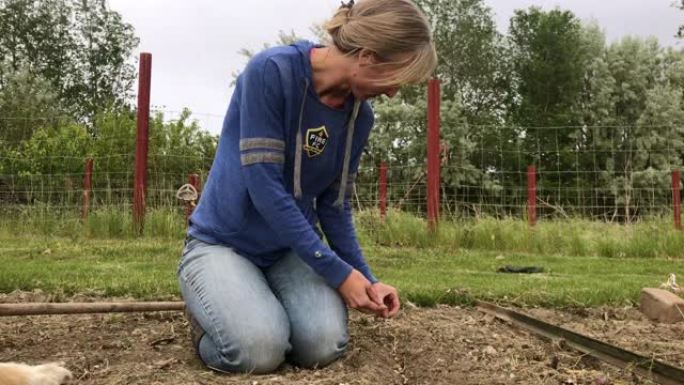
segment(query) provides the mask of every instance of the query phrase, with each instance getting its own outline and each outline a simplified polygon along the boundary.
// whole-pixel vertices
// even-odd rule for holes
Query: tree
[[[26,68],[15,72],[5,78],[5,84],[0,93],[0,142],[3,146],[14,147],[24,140],[28,139],[38,127],[53,124],[60,119],[56,92],[48,81],[40,77],[31,75]]]
[[[444,100],[460,100],[469,123],[474,124],[484,124],[501,123],[506,100],[509,95],[509,84],[506,54],[502,36],[497,32],[491,9],[485,5],[483,0],[417,0],[417,4],[422,7],[428,16],[434,29],[433,33],[438,54],[439,62],[435,75],[442,81],[442,94]]]
[[[117,204],[130,200],[131,181],[135,150],[136,117],[134,111],[120,108],[115,110],[103,111],[96,116],[95,125],[100,129],[97,136],[91,135],[84,124],[73,122],[56,122],[52,125],[39,127],[31,137],[14,147],[0,147],[0,186],[5,187],[0,195],[8,190],[16,202],[41,202],[66,206],[74,206],[79,202],[84,162],[87,157],[95,158],[95,171],[92,184],[96,187],[95,201],[100,203]],[[207,174],[214,157],[218,137],[201,130],[197,122],[192,120],[190,112],[185,109],[175,121],[169,121],[159,112],[150,118],[149,179],[149,202],[174,204],[175,200],[169,192],[174,187],[179,187],[186,179],[189,173]]]
[[[132,51],[138,45],[139,39],[135,36],[133,27],[123,21],[120,14],[109,9],[104,0],[75,0],[74,11],[77,25],[76,34],[76,50],[81,53],[76,69],[81,79],[80,84],[65,88],[67,98],[77,101],[78,105],[70,106],[83,114],[92,117],[104,107],[121,106],[125,104],[133,85],[135,78],[135,69],[129,62]]]
[[[612,114],[614,101],[612,94],[615,88],[615,80],[612,76],[608,62],[605,39],[605,35],[597,24],[591,23],[582,27],[582,41],[588,62],[583,79],[583,83],[578,102],[575,108],[578,114],[578,123],[584,126],[608,125],[614,123]],[[578,142],[584,145],[589,138]]]
[[[544,13],[540,8],[532,7],[527,10],[517,10],[512,18],[509,30],[513,67],[516,79],[515,86],[520,101],[512,106],[512,121],[522,126],[565,126],[577,124],[577,118],[572,112],[582,88],[582,83],[588,62],[587,56],[582,43],[582,25],[572,12],[555,9]]]
[[[644,192],[649,189],[654,191],[668,188],[668,176],[672,168],[680,164],[684,149],[680,124],[684,118],[682,101],[684,97],[684,53],[670,49],[662,49],[655,38],[647,39],[628,37],[608,48],[606,58],[614,83],[611,114],[612,128],[601,130],[602,134],[596,137],[596,151],[603,156],[599,163],[604,167],[602,173],[602,183],[614,198],[614,216],[622,209],[627,220],[648,209],[650,199]]]
[[[135,78],[135,69],[129,62],[131,51],[139,44],[131,25],[124,22],[118,13],[108,9],[106,2],[101,0],[0,0],[0,51],[2,55],[0,69],[0,93],[16,72],[25,71],[31,76],[39,77],[48,82],[57,95],[61,111],[81,121],[93,122],[97,112],[111,106],[121,106],[125,104]]]

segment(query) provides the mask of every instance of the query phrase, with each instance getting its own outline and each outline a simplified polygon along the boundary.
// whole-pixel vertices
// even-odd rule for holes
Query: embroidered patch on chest
[[[307,153],[309,157],[314,157],[322,154],[325,148],[328,141],[329,136],[327,130],[325,126],[322,126],[318,128],[311,128],[307,130],[306,134],[306,138],[304,148]]]

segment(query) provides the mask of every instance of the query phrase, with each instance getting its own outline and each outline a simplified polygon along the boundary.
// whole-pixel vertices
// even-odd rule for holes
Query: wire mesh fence
[[[84,189],[88,191],[89,204],[92,209],[115,207],[125,211],[131,207],[134,188],[136,129],[134,112],[105,114],[91,125],[77,124],[61,117],[25,120],[26,129],[33,134],[25,139],[2,139],[0,154],[0,204],[6,210],[13,210],[34,206],[43,206],[60,213],[69,212],[80,213],[83,207]],[[200,122],[185,112],[179,114],[157,111],[151,120],[150,141],[147,168],[146,202],[151,207],[175,207],[179,205],[174,192],[187,181],[189,174],[198,174],[204,180],[212,162],[216,146],[216,138],[200,130]],[[85,178],[88,161],[92,162],[92,174],[89,181]],[[0,116],[0,124],[8,119]]]
[[[442,128],[440,200],[442,217],[464,218],[485,216],[527,218],[530,195],[528,167],[535,166],[534,205],[538,219],[580,217],[605,221],[630,222],[646,217],[671,215],[680,181],[673,185],[673,171],[680,169],[684,150],[684,126],[674,125],[546,127],[463,126]],[[5,211],[41,205],[57,212],[82,213],[84,190],[88,190],[89,206],[92,210],[115,207],[119,210],[131,210],[133,197],[136,136],[135,112],[105,113],[90,125],[79,124],[62,117],[23,118],[0,117],[0,125],[22,125],[28,135],[0,140],[0,202]],[[426,215],[427,185],[427,152],[425,142],[426,123],[379,121],[363,156],[353,197],[353,207],[363,210],[376,209],[383,200],[389,208],[422,216]],[[156,111],[151,118],[145,202],[148,207],[182,208],[174,193],[188,181],[189,174],[198,174],[201,181],[206,181],[216,150],[217,137],[202,130],[208,125],[216,127],[221,117],[206,114],[193,117],[187,112]],[[379,165],[382,161],[387,164],[386,196],[381,196]],[[93,163],[90,189],[86,185],[86,165],[89,158]]]
[[[679,194],[680,181],[674,181],[674,173],[680,169],[684,151],[682,125],[626,126],[510,127],[490,126],[442,127],[440,184],[441,214],[448,217],[526,217],[529,204],[534,203],[538,218],[558,218],[579,217],[618,222],[630,222],[645,217],[669,215],[674,208],[674,194]],[[387,204],[391,207],[424,215],[427,191],[426,160],[427,155],[424,140],[379,149],[366,159],[358,188],[361,192],[359,206],[373,205],[379,200],[377,184],[379,159],[386,160],[388,169],[387,186]],[[532,165],[534,184],[530,185],[529,169]],[[459,131],[457,136],[449,135]]]

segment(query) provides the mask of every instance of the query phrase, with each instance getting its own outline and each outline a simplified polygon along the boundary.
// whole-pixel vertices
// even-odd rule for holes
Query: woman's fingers
[[[378,314],[387,309],[387,308],[384,304],[380,305],[368,297],[366,297],[366,299],[361,300],[358,304],[356,308],[360,310],[363,309],[367,310],[370,312]]]
[[[386,297],[385,298],[385,303],[389,310],[388,311],[388,316],[391,317],[395,316],[399,312],[400,308],[400,302],[398,294],[395,292],[391,293]]]
[[[371,300],[377,304],[381,306],[385,306],[382,296],[381,296],[373,285],[369,285],[366,289],[368,295]]]
[[[395,316],[399,312],[400,308],[400,303],[399,296],[397,290],[393,287],[379,282],[374,284],[372,289],[373,293],[377,295],[382,302],[386,309],[381,313],[378,314],[378,315],[386,318]]]

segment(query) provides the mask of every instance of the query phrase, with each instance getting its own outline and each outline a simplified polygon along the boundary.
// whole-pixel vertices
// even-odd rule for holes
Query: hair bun
[[[351,9],[354,5],[354,0],[351,0],[346,3],[343,0],[341,3],[340,9],[345,8],[351,10]]]
[[[341,5],[338,10],[338,13],[342,15],[343,17],[343,24],[344,24],[348,23],[351,16],[352,7],[353,7],[355,3],[354,0],[351,0],[346,3],[342,0]]]
[[[350,0],[349,2],[342,2],[340,6],[337,10],[332,18],[325,24],[325,28],[330,36],[332,37],[334,43],[338,43],[338,38],[341,32],[341,29],[350,21],[352,8],[354,5],[354,0]]]

